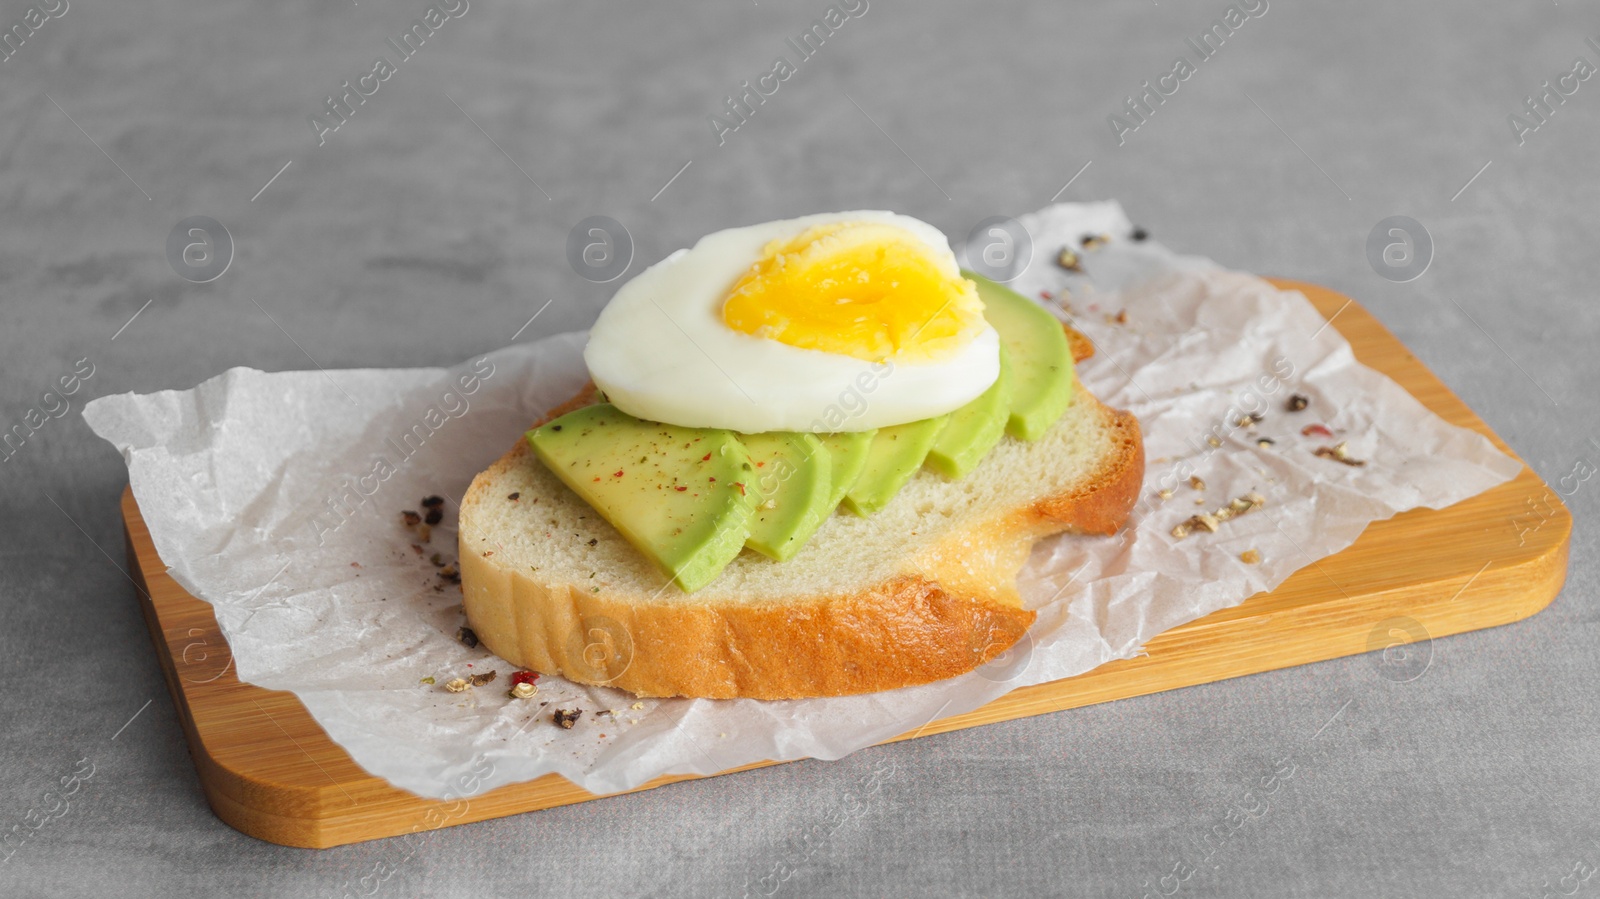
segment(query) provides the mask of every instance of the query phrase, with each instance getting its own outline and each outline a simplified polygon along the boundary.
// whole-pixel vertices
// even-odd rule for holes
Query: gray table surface
[[[1519,146],[1507,117],[1582,57],[1599,64],[1600,7],[1592,3],[1286,3],[1259,8],[1119,146],[1107,117],[1193,49],[1187,42],[1228,11],[1224,1],[1096,4],[869,0],[721,146],[707,118],[828,7],[820,0],[668,4],[470,1],[319,146],[309,119],[343,80],[359,78],[425,7],[424,0],[328,0],[278,3],[75,0],[55,17],[6,0],[0,26],[39,25],[0,67],[0,426],[13,427],[80,358],[95,370],[62,418],[50,420],[0,466],[5,536],[0,584],[0,831],[36,820],[47,793],[84,758],[95,770],[61,812],[0,862],[0,895],[178,895],[882,895],[1523,896],[1599,888],[1600,733],[1593,513],[1600,487],[1567,481],[1577,520],[1569,584],[1548,610],[1521,624],[1435,641],[1423,676],[1399,683],[1362,656],[872,749],[838,762],[804,762],[438,832],[412,853],[394,840],[316,852],[270,846],[226,827],[207,808],[123,565],[117,501],[127,473],[76,414],[92,395],[189,387],[235,364],[267,369],[448,364],[504,344],[547,300],[553,303],[518,339],[588,326],[614,287],[581,279],[566,260],[568,230],[595,213],[624,222],[637,245],[634,269],[718,227],[826,210],[883,207],[922,217],[959,239],[978,221],[1066,199],[1116,198],[1161,241],[1237,268],[1316,281],[1359,298],[1551,483],[1599,459],[1595,359],[1600,83],[1583,80]],[[164,250],[170,230],[191,214],[223,221],[237,246],[229,270],[210,284],[180,279]],[[1368,232],[1396,213],[1423,223],[1435,248],[1424,276],[1397,284],[1367,261]],[[1228,825],[1229,809],[1284,756],[1294,760],[1264,815]],[[1217,824],[1231,835],[1207,861],[1162,884]],[[862,797],[861,778],[892,763],[892,776]]]

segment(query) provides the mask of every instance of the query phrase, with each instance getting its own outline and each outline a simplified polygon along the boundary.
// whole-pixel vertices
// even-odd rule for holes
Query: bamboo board
[[[1398,642],[1443,636],[1517,621],[1541,610],[1557,595],[1565,579],[1571,519],[1564,505],[1526,466],[1514,480],[1444,510],[1416,510],[1371,525],[1353,546],[1295,574],[1277,589],[1157,636],[1142,658],[1113,662],[1075,678],[1021,688],[973,712],[941,718],[896,741],[1382,649]],[[247,834],[282,845],[323,848],[515,814],[597,798],[556,775],[510,785],[460,803],[422,799],[366,772],[320,728],[294,695],[240,683],[209,604],[190,596],[169,577],[129,489],[122,498],[128,559],[143,591],[141,603],[207,799],[220,819]],[[1351,343],[1359,360],[1385,373],[1449,422],[1478,430],[1506,453],[1510,449],[1371,315],[1345,297],[1313,285],[1277,280],[1279,287],[1301,290]],[[650,789],[694,776],[660,776],[638,789]],[[720,772],[726,774],[776,763],[760,762]]]

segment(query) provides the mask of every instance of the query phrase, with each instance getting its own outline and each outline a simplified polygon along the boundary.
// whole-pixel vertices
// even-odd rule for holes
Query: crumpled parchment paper
[[[711,773],[761,759],[835,758],[985,703],[1017,687],[1063,678],[1136,653],[1154,635],[1274,587],[1296,570],[1351,544],[1368,524],[1414,507],[1445,507],[1512,478],[1521,466],[1474,432],[1447,424],[1384,376],[1356,362],[1345,339],[1301,295],[1129,236],[1132,228],[1117,203],[1056,205],[1020,220],[1032,237],[1035,258],[1011,286],[1071,317],[1098,350],[1078,368],[1082,383],[1107,403],[1138,415],[1149,462],[1143,497],[1123,533],[1111,538],[1057,537],[1041,542],[1021,576],[1021,592],[1040,618],[1021,644],[976,672],[930,685],[856,697],[792,701],[635,700],[630,694],[543,677],[534,700],[508,699],[510,665],[459,642],[460,593],[431,560],[454,561],[456,503],[474,475],[503,453],[544,410],[568,397],[586,378],[578,332],[509,347],[451,368],[262,372],[236,367],[190,390],[100,397],[83,412],[91,427],[120,450],[159,554],[183,588],[213,605],[242,681],[295,693],[322,727],[367,770],[423,797],[460,798],[555,772],[595,794],[626,790],[666,773]],[[1266,506],[1180,541],[1169,533],[1177,522],[1252,491],[1266,497]],[[444,519],[426,543],[399,524],[400,513],[431,493],[447,497]],[[1055,265],[1058,248],[1102,232],[1113,238],[1097,250],[1079,249],[1083,274]],[[447,680],[498,671],[495,682],[456,694],[441,689]],[[1312,449],[1341,442],[1362,467],[1316,456]],[[586,713],[570,731],[551,723],[556,708],[583,708]],[[1283,403],[1294,392],[1310,398],[1308,410],[1290,414]],[[1313,422],[1329,428],[1332,438],[1300,433]]]

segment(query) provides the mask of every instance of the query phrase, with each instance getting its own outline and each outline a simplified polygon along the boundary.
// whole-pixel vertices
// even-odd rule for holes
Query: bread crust
[[[461,503],[461,568],[466,616],[481,643],[510,663],[579,682],[620,688],[641,696],[779,699],[849,695],[918,685],[966,673],[998,657],[1022,638],[1037,616],[1016,598],[1015,577],[1035,541],[1053,533],[1111,534],[1122,526],[1136,501],[1145,469],[1138,423],[1130,413],[1108,409],[1085,391],[1083,396],[1114,432],[1113,450],[1103,456],[1098,470],[1071,491],[1044,497],[929,550],[892,577],[854,593],[796,596],[765,603],[665,602],[541,581],[531,572],[509,570],[467,548],[473,509],[489,498],[499,477],[530,455],[524,440],[475,479]],[[544,421],[597,400],[592,384],[550,413]],[[970,577],[975,551],[988,563],[982,579]]]

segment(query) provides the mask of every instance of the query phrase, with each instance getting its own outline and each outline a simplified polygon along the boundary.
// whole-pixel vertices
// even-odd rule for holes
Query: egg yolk
[[[736,331],[798,347],[867,360],[933,361],[951,354],[983,330],[983,306],[972,281],[946,273],[927,244],[905,229],[881,223],[847,222],[815,226],[794,237],[770,242],[757,262],[733,287],[721,310],[725,324]]]

